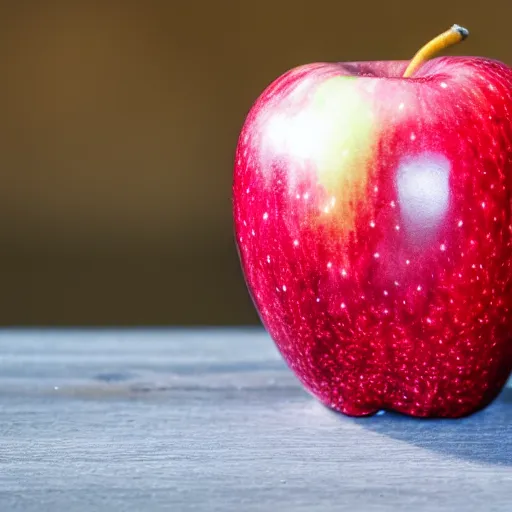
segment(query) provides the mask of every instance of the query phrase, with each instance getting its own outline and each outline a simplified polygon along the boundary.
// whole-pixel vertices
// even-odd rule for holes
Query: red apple
[[[236,241],[247,286],[261,319],[283,357],[307,390],[327,406],[352,416],[370,415],[380,410],[392,410],[415,416],[460,417],[481,409],[497,396],[512,371],[512,234],[511,221],[512,179],[512,69],[499,61],[477,57],[439,57],[424,63],[411,78],[402,77],[409,61],[397,61],[309,64],[287,71],[266,88],[250,110],[239,137],[234,172],[233,201]]]

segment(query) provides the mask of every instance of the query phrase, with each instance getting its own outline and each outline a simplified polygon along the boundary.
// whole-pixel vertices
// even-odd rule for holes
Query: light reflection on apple
[[[430,239],[436,234],[438,227],[442,225],[449,206],[450,196],[450,177],[451,165],[449,160],[444,155],[439,153],[427,152],[405,158],[399,165],[396,177],[396,185],[403,224],[408,234],[412,237],[414,242]]]

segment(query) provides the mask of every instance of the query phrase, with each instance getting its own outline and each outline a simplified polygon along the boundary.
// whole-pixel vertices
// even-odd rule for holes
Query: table
[[[494,404],[474,416],[460,420],[416,420],[388,413],[370,418],[347,418],[326,409],[303,390],[281,359],[269,337],[260,329],[68,330],[2,330],[0,334],[0,511],[180,511],[381,511],[512,511],[512,388],[506,388]]]

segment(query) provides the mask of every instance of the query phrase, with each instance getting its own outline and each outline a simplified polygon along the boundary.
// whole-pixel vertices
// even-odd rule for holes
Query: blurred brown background
[[[345,2],[339,0],[177,1],[30,1],[0,2],[0,324],[5,325],[67,325],[234,324],[258,322],[246,291],[232,239],[231,202],[232,163],[238,132],[251,103],[270,81],[291,67],[311,61],[409,58],[423,43],[455,22],[469,27],[471,38],[449,53],[486,55],[512,64],[511,0],[432,0],[428,2],[381,1]]]

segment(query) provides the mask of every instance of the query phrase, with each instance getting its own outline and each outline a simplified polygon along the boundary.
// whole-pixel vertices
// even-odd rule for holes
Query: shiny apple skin
[[[351,416],[370,415],[384,409],[421,417],[462,417],[485,407],[499,394],[512,370],[511,263],[512,115],[512,71],[504,63],[482,58],[444,57],[427,61],[412,79],[400,78],[409,62],[319,63],[292,69],[271,83],[252,106],[241,131],[236,152],[233,185],[233,208],[236,243],[248,289],[262,322],[284,358],[306,389],[326,406]]]

